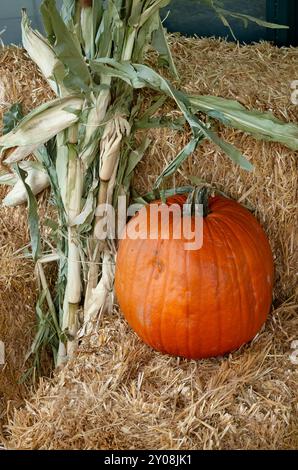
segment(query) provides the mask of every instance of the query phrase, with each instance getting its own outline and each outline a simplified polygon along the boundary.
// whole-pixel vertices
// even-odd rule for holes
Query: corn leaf
[[[73,34],[64,22],[57,9],[55,0],[43,0],[40,10],[42,15],[45,28],[50,42],[57,56],[65,66],[68,72],[64,80],[64,84],[66,88],[71,89],[77,92],[82,90],[89,91],[89,87],[91,83],[91,77],[87,66],[84,60],[81,50],[79,50],[77,41]]]
[[[294,150],[298,150],[298,125],[294,123],[286,123],[277,118],[271,112],[250,111],[236,101],[214,96],[199,96],[193,95],[188,97],[191,104],[191,108],[194,113],[201,111],[229,126],[252,134],[255,138],[275,142],[279,142]]]
[[[134,170],[143,157],[151,142],[149,138],[145,138],[137,149],[132,150],[129,155],[127,165],[125,170],[124,179],[124,184],[132,175]]]
[[[16,127],[18,123],[22,120],[23,116],[22,109],[22,105],[19,103],[14,103],[3,115],[3,127],[2,131],[3,135],[8,133]]]
[[[134,190],[132,199],[133,203],[139,203],[145,205],[149,203],[158,199],[166,199],[172,196],[177,195],[181,195],[189,193],[193,191],[193,186],[181,186],[183,187],[179,187],[167,189],[153,189],[155,190],[149,192],[142,196],[138,195]]]
[[[49,149],[42,145],[35,151],[35,156],[45,169],[48,175],[50,182],[51,187],[55,200],[55,204],[59,212],[60,219],[63,221],[64,219],[64,207],[61,192],[59,187],[58,176],[55,165],[55,160],[50,153]]]
[[[160,18],[158,12],[156,12],[150,18],[137,32],[137,37],[134,43],[133,52],[131,57],[133,62],[142,62],[144,58],[144,53],[148,44],[152,43],[153,38],[155,31],[157,31],[159,27]],[[132,34],[135,30],[132,26]]]
[[[61,9],[61,16],[64,22],[69,28],[73,27],[74,24],[76,20],[76,16],[78,3],[77,0],[63,0],[63,3]]]
[[[139,120],[135,122],[135,128],[138,129],[163,128],[165,128],[182,131],[184,127],[185,121],[186,120],[182,117],[175,119],[165,116],[161,116],[149,119]]]
[[[149,20],[150,20],[155,13],[159,13],[160,9],[166,6],[170,3],[170,0],[154,0],[156,1],[146,2],[148,4],[148,8],[145,8],[140,16],[138,23],[138,26],[141,27]],[[135,24],[135,19],[130,21],[133,23],[131,24]],[[139,3],[145,3],[141,1],[143,0],[139,0]]]
[[[168,98],[166,95],[160,95],[153,103],[152,105],[146,108],[146,111],[145,111],[140,119],[142,120],[148,118],[149,118],[152,116],[161,108]]]
[[[174,78],[179,79],[179,76],[172,56],[166,36],[164,28],[161,21],[159,16],[159,25],[157,30],[155,30],[152,36],[152,47],[156,49],[159,55],[158,61],[159,65],[168,67],[172,74]]]
[[[154,185],[154,189],[158,188],[162,182],[164,178],[168,177],[177,171],[178,169],[189,156],[194,152],[200,141],[204,138],[202,134],[197,137],[192,139],[178,154],[163,171],[159,176],[156,181]]]
[[[28,203],[28,222],[30,234],[31,242],[32,254],[34,261],[37,261],[40,255],[41,247],[39,225],[38,212],[37,207],[37,203],[35,197],[32,192],[30,187],[25,180],[27,176],[27,172],[21,169],[19,165],[16,164],[14,167],[15,171],[18,176],[22,181],[26,190]]]
[[[232,145],[222,140],[216,133],[211,130],[195,116],[192,114],[189,100],[187,95],[177,90],[162,77],[153,70],[148,67],[143,65],[135,64],[135,67],[138,72],[138,77],[142,79],[154,88],[164,92],[173,98],[176,102],[178,106],[183,113],[185,118],[188,122],[193,132],[195,142],[199,138],[198,143],[203,135],[214,143],[228,155],[231,160],[242,168],[248,171],[252,171],[253,167],[241,153],[241,152]]]
[[[107,2],[105,6],[95,39],[96,57],[105,57],[109,56],[111,51],[112,45],[114,39],[115,55],[120,60],[122,50],[121,46],[124,40],[125,30],[124,25],[120,17],[121,9],[119,5],[118,9],[116,3],[112,0]]]
[[[228,10],[221,8],[217,8],[217,13],[218,13],[224,17],[229,16],[231,17],[242,21],[245,27],[247,27],[249,21],[255,23],[260,26],[263,27],[271,29],[289,29],[289,25],[283,25],[266,21],[246,14],[239,13],[234,11]]]
[[[213,10],[222,22],[229,30],[231,34],[235,41],[238,41],[235,35],[231,25],[226,17],[231,17],[238,20],[242,21],[245,28],[247,27],[249,22],[253,22],[263,27],[274,29],[286,29],[290,28],[286,25],[282,25],[265,21],[255,17],[237,12],[225,9],[224,4],[221,0],[198,0],[202,3],[206,5]]]
[[[177,90],[164,78],[148,66],[140,64],[129,64],[125,62],[120,63],[112,59],[103,58],[91,62],[91,68],[97,70],[102,69],[112,77],[116,77],[121,79],[128,83],[134,88],[138,88],[147,87],[166,94],[174,100],[192,129],[193,135],[193,142],[201,140],[202,135],[214,143],[229,156],[231,160],[242,168],[248,171],[252,171],[253,167],[241,153],[241,152],[232,145],[224,141],[214,132],[210,129],[191,112],[191,104],[187,95]]]

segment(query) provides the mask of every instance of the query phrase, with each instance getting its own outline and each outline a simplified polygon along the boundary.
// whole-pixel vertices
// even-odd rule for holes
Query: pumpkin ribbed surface
[[[185,240],[170,239],[166,240],[159,238],[155,240],[131,239],[127,238],[120,241],[116,265],[115,288],[120,307],[132,329],[149,345],[161,352],[189,358],[200,358],[220,355],[233,350],[252,339],[264,324],[271,306],[273,283],[273,261],[270,246],[263,229],[252,214],[236,202],[221,196],[209,198],[209,214],[203,219],[203,246],[196,250],[185,250]],[[167,200],[168,206],[174,203],[183,204],[185,196],[178,196]],[[134,223],[136,217],[147,217],[148,207],[135,216],[127,225]]]

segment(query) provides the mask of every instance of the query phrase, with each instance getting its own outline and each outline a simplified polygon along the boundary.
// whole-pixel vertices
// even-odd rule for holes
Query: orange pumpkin
[[[120,307],[131,328],[149,345],[160,352],[188,358],[201,358],[220,355],[236,349],[253,338],[263,325],[269,312],[272,300],[273,280],[273,259],[269,243],[263,230],[253,215],[238,203],[221,196],[209,197],[209,213],[203,220],[203,244],[201,249],[185,251],[185,239],[133,239],[125,238],[120,241],[116,265],[115,288]],[[143,209],[127,224],[126,229],[139,218],[147,218],[149,206]],[[183,196],[175,196],[167,200],[167,204],[183,204],[187,198]]]

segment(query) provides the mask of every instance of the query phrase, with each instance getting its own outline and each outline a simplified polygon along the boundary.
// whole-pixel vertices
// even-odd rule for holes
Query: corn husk
[[[96,156],[99,150],[99,146],[100,128],[103,124],[104,119],[106,115],[107,109],[110,103],[111,96],[110,95],[110,91],[108,87],[110,80],[106,82],[107,88],[103,89],[99,94],[97,98],[92,97],[92,101],[88,115],[86,120],[83,125],[84,137],[80,146],[79,154],[80,158],[84,163],[85,167],[89,167],[92,162]]]
[[[37,144],[33,145],[27,145],[15,147],[10,147],[12,148],[2,150],[5,156],[5,163],[9,165],[23,160],[29,155],[34,153],[39,148],[40,144]]]
[[[15,174],[11,172],[1,171],[0,172],[0,185],[14,186],[17,181],[17,178]]]
[[[81,279],[81,263],[79,245],[79,241],[77,238],[76,228],[72,227],[74,219],[80,214],[82,198],[83,174],[81,170],[81,162],[75,153],[70,153],[69,155],[67,192],[66,201],[66,211],[68,218],[68,222],[69,226],[68,231],[68,265],[67,294],[68,302],[71,304],[79,304],[81,297],[82,288]]]
[[[5,161],[8,165],[14,161],[23,159],[39,146],[48,141],[58,133],[77,122],[83,105],[83,99],[77,96],[70,96],[68,97],[54,100],[38,107],[26,116],[15,129],[0,138],[0,149],[1,155],[6,154],[7,149],[14,148],[9,154]]]
[[[103,255],[102,264],[102,276],[95,288],[93,288],[85,308],[84,320],[84,324],[80,332],[80,337],[92,330],[92,322],[99,313],[103,313],[109,310],[113,304],[113,288],[115,268],[114,265],[114,255],[109,251],[105,251]]]
[[[28,174],[25,180],[34,195],[38,194],[48,187],[50,183],[49,177],[41,165],[35,162],[24,162],[21,166]],[[26,189],[22,180],[14,176],[16,179],[13,189],[9,192],[2,202],[4,206],[14,207],[22,204],[27,202],[27,193]]]
[[[130,135],[130,126],[126,119],[120,116],[116,116],[113,120],[109,121],[105,128],[103,136],[101,140],[100,149],[101,149],[100,156],[101,167],[100,172],[100,179],[103,181],[109,181],[112,175],[114,169],[119,159],[120,153],[121,143],[124,135]]]
[[[58,95],[60,90],[64,95],[66,91],[62,81],[65,74],[65,70],[62,62],[58,60],[54,51],[48,42],[38,31],[34,31],[30,26],[30,21],[25,11],[23,11],[22,18],[22,41],[23,45],[30,57],[37,65],[45,78],[54,92]]]

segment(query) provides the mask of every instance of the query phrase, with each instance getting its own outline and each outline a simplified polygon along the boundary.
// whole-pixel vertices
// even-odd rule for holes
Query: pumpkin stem
[[[197,214],[197,208],[196,206],[201,204],[203,207],[203,217],[205,217],[210,213],[209,204],[209,197],[210,189],[205,186],[200,186],[202,187],[197,187],[193,189],[193,190],[189,195],[187,199],[186,203],[188,207],[186,214],[191,215],[193,215],[192,216]]]

